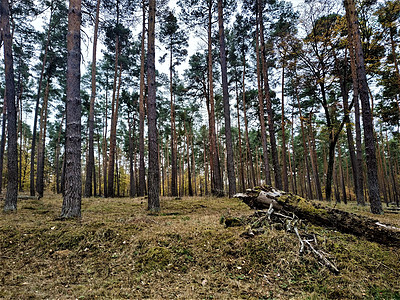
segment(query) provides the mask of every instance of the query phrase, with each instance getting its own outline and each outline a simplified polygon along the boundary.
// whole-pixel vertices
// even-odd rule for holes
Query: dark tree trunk
[[[282,87],[281,110],[282,114],[281,119],[282,143],[282,166],[283,190],[287,192],[289,191],[288,175],[287,166],[287,149],[286,142],[285,123],[284,94],[285,72],[285,64],[283,64],[282,69],[282,79],[281,83]]]
[[[250,164],[250,168],[252,181],[253,186],[257,186],[255,170],[254,171],[253,157],[252,150],[251,152],[248,130],[247,110],[246,103],[246,93],[245,84],[246,64],[245,55],[244,51],[242,52],[243,58],[243,69],[242,84],[243,88],[242,93],[243,109],[245,128],[246,150],[247,148],[248,163]]]
[[[148,34],[147,70],[148,88],[148,144],[149,157],[148,180],[148,209],[152,212],[158,212],[160,209],[159,193],[160,185],[159,162],[158,157],[158,137],[157,126],[156,95],[155,61],[155,24],[156,0],[149,0]]]
[[[96,58],[99,20],[100,0],[97,0],[95,25],[94,29],[93,44],[92,62],[91,71],[91,95],[90,99],[89,120],[89,153],[87,162],[86,167],[86,173],[84,195],[86,197],[92,197],[92,183],[95,176],[94,146],[94,106],[96,95]],[[94,188],[95,193],[96,195],[96,188]]]
[[[65,112],[64,111],[59,127],[58,132],[57,143],[55,151],[55,159],[56,179],[56,192],[57,194],[61,193],[60,180],[60,171],[59,160],[60,152],[61,134],[62,130],[65,116]]]
[[[355,45],[355,53],[358,81],[359,92],[362,108],[362,113],[366,158],[367,166],[369,195],[371,207],[371,212],[375,214],[382,214],[383,212],[380,197],[378,178],[376,155],[372,114],[369,99],[364,57],[361,40],[355,8],[355,4],[353,0],[344,0],[349,29],[352,32]]]
[[[0,144],[0,193],[2,193],[3,173],[4,156],[5,148],[6,137],[7,117],[7,110],[6,106],[7,104],[6,89],[5,89],[3,106],[2,121],[2,134]]]
[[[135,177],[134,168],[133,169],[134,163],[133,159],[134,153],[134,147],[133,136],[135,129],[135,119],[131,120],[130,114],[128,111],[128,117],[129,137],[129,162],[130,182],[129,196],[132,198],[136,196],[136,186],[135,181],[136,181]],[[133,124],[133,130],[132,127],[132,122]]]
[[[212,65],[213,61],[212,54],[212,2],[210,1],[208,5],[208,70],[209,92],[209,103],[210,107],[209,114],[210,145],[210,151],[212,162],[212,179],[213,183],[211,186],[211,191],[213,195],[218,196],[224,196],[224,191],[223,180],[221,174],[221,169],[217,146],[217,141],[215,125],[215,116],[213,82],[213,74]]]
[[[81,173],[81,110],[80,87],[80,35],[81,13],[81,0],[71,0],[69,1],[67,45],[68,49],[67,64],[67,89],[66,112],[66,132],[65,151],[66,155],[65,174],[65,190],[63,203],[62,207],[61,218],[81,217],[81,211],[82,184]]]
[[[300,101],[297,87],[297,83],[295,89],[300,119],[301,128],[302,140],[303,147],[304,161],[306,171],[307,187],[307,194],[309,199],[312,199],[313,197],[312,189],[311,184],[310,173],[308,160],[310,156],[310,152],[308,150],[305,133],[303,117],[301,110]]]
[[[229,197],[232,197],[236,192],[236,179],[234,165],[233,148],[232,143],[231,124],[230,115],[229,94],[228,90],[227,69],[226,55],[225,44],[224,25],[223,20],[223,7],[222,0],[218,0],[218,13],[219,35],[220,50],[221,68],[222,79],[223,97],[224,116],[225,122],[226,149],[227,153],[227,168],[229,187]]]
[[[1,0],[0,12],[2,28],[2,33],[4,44],[4,67],[6,90],[7,116],[8,142],[7,154],[8,158],[7,162],[8,174],[8,178],[7,191],[4,206],[4,211],[17,211],[18,180],[18,164],[17,157],[18,159],[17,145],[17,117],[15,101],[15,89],[13,64],[12,41],[12,36],[10,32],[10,18],[9,20],[10,12],[8,0]]]
[[[38,197],[43,197],[44,189],[44,170],[45,148],[46,132],[47,126],[48,104],[49,91],[50,85],[50,78],[48,77],[45,91],[43,103],[41,112],[40,129],[38,145],[37,162],[37,171],[36,192],[38,193]]]
[[[259,18],[259,14],[257,10],[256,15],[256,49],[257,71],[258,94],[259,108],[259,114],[261,134],[261,138],[263,153],[263,164],[265,175],[266,184],[271,186],[272,182],[271,179],[269,162],[267,144],[267,138],[266,133],[264,105],[263,98],[262,83],[262,78],[260,62],[260,55],[261,57],[260,48],[260,41]],[[256,5],[260,6],[260,1],[258,0]]]
[[[116,87],[116,83],[114,83],[112,110],[112,117],[110,137],[109,161],[108,172],[108,196],[113,197],[115,193],[114,190],[114,165],[116,158],[116,134],[118,116],[119,100],[119,95],[121,83],[122,65],[120,65],[119,75],[118,82],[118,87]],[[117,80],[117,78],[114,79]]]
[[[356,68],[355,55],[354,42],[352,30],[348,32],[349,49],[351,69],[353,88],[353,98],[355,118],[356,144],[356,158],[357,180],[357,187],[356,194],[357,204],[363,206],[365,205],[364,190],[364,181],[363,162],[362,151],[361,130],[360,117],[358,85],[358,77]]]
[[[177,183],[177,151],[176,140],[177,142],[175,123],[175,106],[174,102],[173,83],[173,60],[172,47],[171,45],[170,54],[170,94],[171,116],[171,196],[176,197],[178,196]]]
[[[145,4],[144,0],[142,2],[142,25],[141,48],[141,61],[140,78],[140,82],[139,113],[139,181],[138,196],[144,196],[146,192],[145,172],[144,153],[145,149],[144,144],[144,133],[145,111],[144,107],[145,87],[144,77],[145,75],[145,36],[146,32],[145,19],[146,15]]]
[[[272,108],[272,104],[270,96],[270,91],[268,75],[268,68],[266,60],[266,55],[264,37],[263,11],[263,10],[263,5],[258,6],[259,12],[258,10],[259,15],[258,20],[259,20],[261,51],[262,72],[264,81],[264,95],[266,102],[266,109],[268,117],[268,127],[271,149],[272,163],[274,167],[274,171],[275,185],[278,189],[282,189],[282,185],[281,170],[279,162],[276,140],[275,136],[274,119],[274,113]]]
[[[43,79],[47,58],[48,51],[50,40],[50,34],[52,30],[51,26],[53,11],[53,0],[51,3],[51,8],[49,21],[49,25],[43,59],[42,63],[42,67],[39,79],[38,88],[36,98],[36,102],[34,115],[33,126],[32,142],[31,149],[30,175],[30,195],[33,196],[35,195],[34,173],[35,163],[36,140],[37,130],[37,122],[39,109],[40,97],[42,87]]]

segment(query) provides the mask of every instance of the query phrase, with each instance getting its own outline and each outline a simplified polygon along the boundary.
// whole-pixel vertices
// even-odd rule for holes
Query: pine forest
[[[4,210],[0,217],[0,298],[9,299],[144,299],[177,298],[196,299],[400,299],[400,87],[400,0],[136,0],[45,0],[1,0],[0,9],[0,106],[0,203]],[[30,270],[20,271],[23,265],[30,265]]]

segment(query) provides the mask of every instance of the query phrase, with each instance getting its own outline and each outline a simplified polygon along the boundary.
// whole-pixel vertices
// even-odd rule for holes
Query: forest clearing
[[[179,298],[186,299],[400,299],[400,248],[384,246],[350,235],[306,223],[308,231],[316,236],[319,246],[337,266],[340,272],[337,276],[322,265],[309,251],[300,256],[298,238],[293,234],[271,228],[263,234],[250,238],[243,237],[244,226],[226,228],[220,222],[221,218],[248,216],[254,212],[238,199],[207,197],[185,197],[179,200],[169,197],[161,197],[162,214],[152,215],[146,211],[146,198],[84,198],[82,204],[83,216],[81,220],[74,219],[63,221],[58,220],[62,197],[57,195],[46,195],[41,200],[21,200],[18,213],[2,214],[0,220],[1,255],[0,260],[0,298],[5,299],[163,299]],[[400,228],[400,219],[397,214],[372,215],[367,208],[351,203],[347,205],[337,204],[338,208],[374,218]]]

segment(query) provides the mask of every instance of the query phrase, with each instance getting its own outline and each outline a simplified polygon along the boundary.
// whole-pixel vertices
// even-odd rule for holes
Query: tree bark
[[[225,42],[224,24],[223,17],[223,5],[222,0],[218,0],[218,13],[219,35],[220,50],[221,68],[222,79],[223,97],[224,116],[225,122],[226,152],[227,150],[227,168],[229,187],[229,197],[232,197],[236,192],[236,178],[235,173],[232,140],[231,126],[230,113],[229,94],[228,90],[227,69]]]
[[[65,151],[66,155],[65,176],[65,191],[61,214],[61,218],[81,217],[81,211],[82,186],[81,169],[81,109],[80,86],[80,48],[81,0],[70,0],[69,4],[68,19],[68,23],[67,46],[68,50],[67,63],[67,89],[66,112],[66,132]]]
[[[282,168],[283,190],[287,192],[289,191],[288,175],[287,164],[287,148],[286,143],[285,122],[285,114],[284,95],[285,73],[285,63],[283,63],[282,68],[282,79],[281,83],[282,87],[281,110],[281,120],[282,142]]]
[[[121,83],[122,69],[122,64],[120,64],[119,73],[118,79],[115,77],[113,92],[113,97],[111,109],[112,109],[112,117],[110,137],[109,161],[108,172],[108,196],[113,197],[115,193],[114,190],[114,166],[116,154],[116,133],[118,117],[119,99],[119,95]],[[118,85],[116,88],[116,81],[118,80]],[[118,66],[116,66],[116,74],[117,72]],[[118,55],[116,59],[118,62]],[[118,45],[118,40],[117,43]]]
[[[42,67],[39,79],[38,88],[36,98],[36,102],[34,115],[33,126],[32,143],[31,147],[30,178],[30,195],[33,196],[35,195],[34,173],[35,161],[36,142],[37,128],[37,122],[39,109],[40,97],[42,87],[43,79],[47,58],[48,51],[50,40],[52,16],[53,16],[53,0],[51,3],[51,7],[49,21],[49,26],[47,34],[46,42],[42,64]]]
[[[48,104],[49,91],[50,85],[50,79],[48,76],[45,91],[41,113],[40,128],[37,158],[37,171],[36,192],[38,193],[38,197],[41,198],[43,197],[44,189],[44,171],[45,149],[46,132],[47,126]]]
[[[94,146],[94,106],[96,95],[96,64],[97,44],[98,36],[99,18],[100,4],[101,0],[97,0],[96,11],[96,16],[94,30],[93,43],[93,47],[91,73],[91,92],[89,114],[89,153],[87,162],[86,167],[86,173],[84,195],[86,197],[92,197],[92,183],[95,176]],[[96,195],[96,188],[94,188],[95,193]]]
[[[266,133],[264,105],[263,99],[262,84],[262,78],[260,62],[260,41],[259,18],[259,14],[257,10],[256,15],[256,49],[257,71],[258,94],[259,110],[259,114],[261,134],[262,147],[263,151],[263,164],[265,175],[266,184],[271,185],[272,183],[271,179],[269,162],[267,144],[267,138]],[[260,6],[260,1],[258,0],[256,5]]]
[[[7,110],[6,105],[7,107],[6,87],[4,93],[4,98],[2,114],[2,132],[0,144],[0,194],[2,193],[3,173],[4,156],[6,139],[7,118]]]
[[[158,212],[160,209],[159,195],[160,181],[158,153],[158,138],[157,125],[156,94],[155,62],[155,27],[156,5],[156,0],[149,0],[148,34],[147,70],[148,88],[148,141],[149,157],[148,180],[148,210],[152,212]]]
[[[132,198],[136,196],[136,182],[134,170],[134,163],[133,159],[134,153],[134,148],[133,135],[135,131],[135,119],[131,120],[131,116],[128,110],[128,118],[129,138],[129,163],[130,183],[129,196]],[[133,122],[133,127],[132,125]]]
[[[363,51],[356,13],[354,0],[344,0],[349,31],[352,32],[355,45],[355,53],[358,81],[359,92],[362,108],[362,114],[364,133],[365,148],[367,165],[369,195],[371,206],[371,212],[375,214],[382,214],[383,212],[380,197],[378,178],[374,133],[373,123],[371,109],[369,100],[368,89]]]
[[[141,57],[140,80],[139,103],[139,179],[138,196],[144,196],[146,192],[145,172],[144,153],[145,149],[144,144],[144,133],[145,111],[144,107],[145,87],[144,77],[145,75],[145,42],[146,26],[145,20],[146,16],[145,7],[145,1],[143,0],[142,3],[142,25],[141,48]]]
[[[282,189],[282,185],[281,170],[280,166],[275,135],[274,120],[274,113],[272,108],[272,104],[270,96],[270,91],[268,75],[268,68],[266,60],[266,55],[264,37],[263,11],[263,6],[261,5],[261,1],[259,1],[259,7],[258,5],[259,13],[259,22],[261,50],[261,56],[262,70],[264,82],[264,95],[266,102],[266,109],[268,117],[268,127],[271,149],[272,163],[274,167],[274,171],[275,185],[278,189]]]
[[[213,80],[213,75],[212,64],[213,62],[212,53],[212,2],[211,0],[208,4],[208,72],[209,94],[209,103],[210,107],[209,114],[209,120],[210,142],[210,151],[212,162],[212,180],[211,191],[214,196],[223,196],[224,194],[223,180],[221,174],[221,170],[220,163],[217,146],[217,141],[215,125],[214,93]]]
[[[8,0],[2,0],[0,8],[1,22],[2,26],[1,30],[4,43],[4,67],[6,90],[7,115],[8,143],[7,152],[8,158],[7,162],[8,174],[8,180],[7,191],[4,206],[4,211],[17,211],[18,180],[18,172],[17,131],[17,117],[15,101],[15,94],[14,71],[13,65],[12,40],[12,36],[10,30],[10,10]]]
[[[245,124],[245,136],[247,153],[248,157],[248,161],[250,165],[250,168],[253,186],[257,186],[255,171],[254,169],[253,156],[250,146],[249,135],[247,114],[246,95],[245,77],[246,71],[246,62],[245,53],[246,52],[242,51],[243,61],[243,66],[242,87],[242,95],[244,124]]]

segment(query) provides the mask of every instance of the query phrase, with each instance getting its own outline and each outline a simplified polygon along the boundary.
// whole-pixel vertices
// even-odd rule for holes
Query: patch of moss
[[[150,247],[146,252],[141,255],[139,255],[137,260],[135,264],[136,267],[143,271],[158,270],[163,270],[171,262],[173,255],[170,249],[166,247]]]

